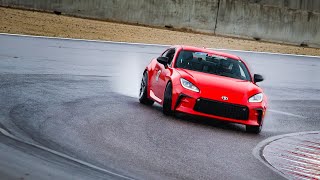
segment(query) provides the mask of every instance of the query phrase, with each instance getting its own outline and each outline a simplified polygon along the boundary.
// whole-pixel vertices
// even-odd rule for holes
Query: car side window
[[[169,65],[171,66],[172,61],[175,53],[175,49],[169,49],[163,53],[162,57],[167,57],[169,61],[168,62]]]

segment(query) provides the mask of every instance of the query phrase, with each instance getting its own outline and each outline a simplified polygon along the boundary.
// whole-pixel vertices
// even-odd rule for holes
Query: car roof
[[[238,56],[222,52],[216,51],[210,49],[197,47],[191,46],[179,45],[175,45],[174,47],[179,49],[179,48],[184,50],[195,51],[208,53],[216,55],[225,57],[237,60],[241,60],[242,61]]]

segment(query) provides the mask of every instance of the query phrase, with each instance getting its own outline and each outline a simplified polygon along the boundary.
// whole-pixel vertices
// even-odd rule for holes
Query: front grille
[[[205,99],[199,98],[201,99],[197,99],[197,101],[194,107],[194,110],[200,112],[212,115],[229,118],[240,120],[247,120],[249,116],[249,111],[248,107],[240,105],[233,104],[217,101],[216,101]]]

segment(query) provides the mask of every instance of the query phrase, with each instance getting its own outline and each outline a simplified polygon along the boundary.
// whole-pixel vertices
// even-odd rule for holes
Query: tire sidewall
[[[147,77],[148,73],[146,72],[144,72],[141,80],[142,82],[144,79],[145,83],[145,87],[143,91],[141,97],[139,93],[139,100],[141,101],[145,98],[147,97],[147,92],[148,82],[148,78]]]
[[[142,81],[144,80],[145,81],[145,85],[143,86],[145,86],[141,96],[140,95],[139,93],[139,102],[143,104],[151,106],[152,104],[153,106],[154,101],[148,98],[148,93],[147,95],[148,89],[148,73],[146,70],[143,74],[143,76],[141,80]],[[141,84],[140,87],[141,89]]]
[[[172,113],[172,106],[171,108],[172,104],[172,84],[173,83],[169,82],[168,83],[165,90],[164,96],[163,109],[163,113],[166,115],[171,115]]]

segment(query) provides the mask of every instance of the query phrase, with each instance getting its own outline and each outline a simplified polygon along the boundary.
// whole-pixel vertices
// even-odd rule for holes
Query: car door
[[[155,94],[159,99],[163,100],[164,96],[164,91],[166,87],[166,77],[171,71],[170,72],[171,67],[171,63],[174,57],[175,53],[175,49],[174,48],[170,48],[172,49],[169,49],[165,52],[164,52],[162,56],[165,57],[167,57],[169,61],[168,60],[168,64],[166,67],[163,65],[159,63],[157,63],[156,70],[156,76],[155,80],[156,84]]]

